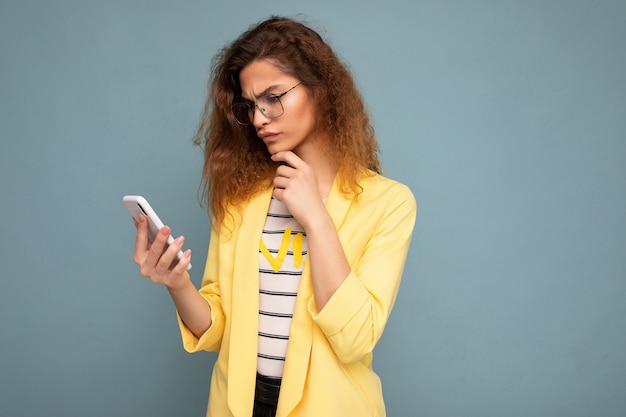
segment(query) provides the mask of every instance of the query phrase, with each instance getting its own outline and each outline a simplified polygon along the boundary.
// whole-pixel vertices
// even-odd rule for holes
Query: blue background
[[[201,151],[191,143],[204,99],[211,56],[251,24],[274,14],[300,16],[325,35],[350,66],[372,112],[387,175],[411,186],[420,209],[402,287],[390,323],[376,351],[374,366],[382,377],[389,416],[461,417],[624,416],[626,412],[626,31],[625,1],[428,1],[424,0],[356,1],[12,1],[2,0],[0,7],[0,268],[0,416],[201,416],[205,411],[213,353],[187,354],[182,350],[172,303],[165,290],[140,277],[132,259],[134,228],[120,198],[126,193],[144,194],[174,231],[186,235],[188,247],[194,250],[192,278],[199,285],[208,243],[209,225],[197,197],[202,160]]]

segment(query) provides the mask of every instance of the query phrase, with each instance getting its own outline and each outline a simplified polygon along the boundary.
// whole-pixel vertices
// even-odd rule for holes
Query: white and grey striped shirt
[[[259,269],[260,289],[258,350],[257,371],[262,375],[281,379],[283,372],[291,323],[304,262],[307,252],[306,236],[303,229],[295,220],[288,211],[285,205],[272,197],[260,242],[259,257]]]

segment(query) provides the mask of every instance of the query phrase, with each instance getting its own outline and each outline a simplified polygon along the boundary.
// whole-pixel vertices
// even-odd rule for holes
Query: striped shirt
[[[272,197],[260,242],[259,257],[259,282],[260,286],[259,305],[259,322],[257,371],[262,375],[275,378],[282,378],[291,323],[304,262],[307,252],[306,236],[303,229],[288,211],[285,205]]]

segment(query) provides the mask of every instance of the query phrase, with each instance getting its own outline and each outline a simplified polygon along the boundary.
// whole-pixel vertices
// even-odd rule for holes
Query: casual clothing
[[[264,376],[275,378],[282,378],[293,314],[295,309],[296,299],[307,251],[306,238],[304,230],[295,220],[288,210],[284,203],[272,198],[269,207],[266,220],[261,236],[259,255],[259,312],[258,351],[257,372]]]
[[[361,181],[362,192],[357,198],[344,198],[335,182],[327,200],[326,208],[334,222],[346,257],[351,267],[351,272],[322,310],[318,311],[314,301],[310,267],[305,259],[292,320],[276,417],[296,416],[305,417],[385,416],[385,411],[380,380],[372,369],[372,352],[383,331],[397,294],[415,220],[416,208],[414,197],[406,186],[373,173]],[[259,243],[271,196],[271,188],[254,196],[231,221],[212,231],[206,267],[200,292],[212,307],[212,326],[198,339],[179,318],[184,347],[188,351],[210,350],[220,352],[213,370],[207,417],[251,417],[253,409],[256,380],[259,314]]]
[[[255,393],[253,414],[252,417],[275,417],[277,409],[277,405],[280,391],[280,386],[281,380],[264,377],[263,375],[257,374]]]

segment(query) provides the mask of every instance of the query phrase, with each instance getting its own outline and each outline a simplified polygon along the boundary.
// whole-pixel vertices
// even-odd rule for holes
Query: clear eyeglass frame
[[[256,102],[239,102],[232,104],[231,109],[236,121],[239,125],[246,126],[251,125],[254,118],[254,113],[257,108],[266,118],[273,119],[281,116],[284,112],[284,108],[280,99],[295,88],[302,84],[302,82],[300,82],[281,94],[266,94],[258,98]]]

